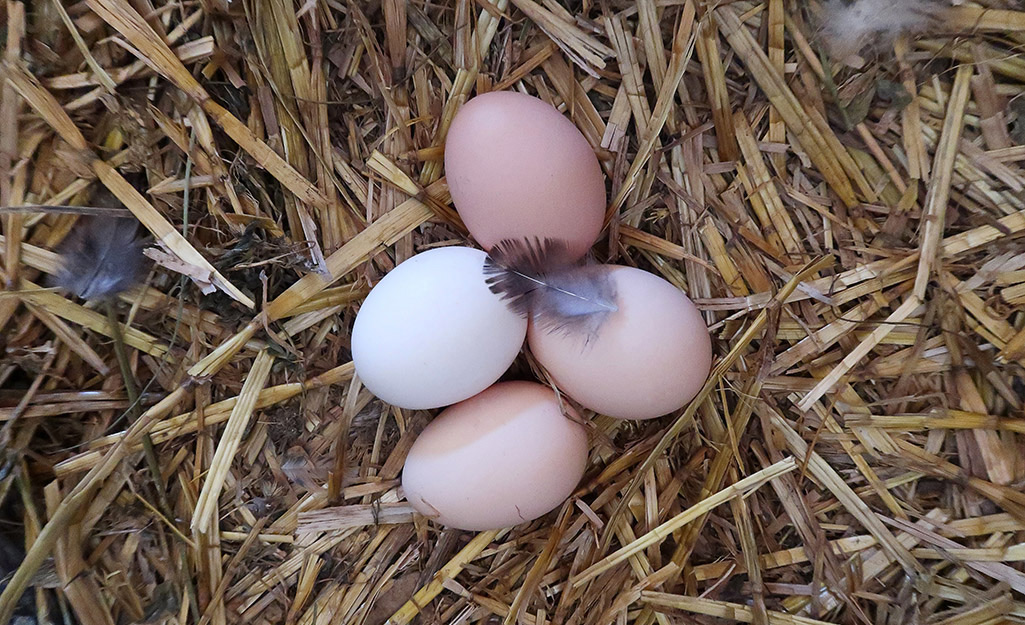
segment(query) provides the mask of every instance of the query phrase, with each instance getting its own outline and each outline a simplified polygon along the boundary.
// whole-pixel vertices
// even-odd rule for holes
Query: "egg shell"
[[[584,255],[597,238],[603,226],[606,196],[602,170],[590,145],[572,122],[545,101],[517,92],[501,91],[483,94],[468,101],[454,118],[447,135],[445,151],[446,176],[454,205],[473,237],[487,250],[503,239],[559,238],[568,242],[571,250],[578,258]]]
[[[466,530],[482,530],[502,528],[533,520],[558,507],[574,490],[585,470],[588,450],[586,429],[567,405],[571,419],[562,414],[556,394],[549,388],[533,382],[515,381],[496,384],[476,396],[446,409],[423,430],[409,451],[402,474],[402,487],[408,502],[420,513],[446,526]]]
[[[446,406],[475,395],[499,379],[519,353],[525,337],[527,321],[511,311],[487,286],[483,274],[484,252],[466,247],[445,247],[430,250],[414,256],[394,268],[368,294],[356,317],[351,338],[352,357],[357,375],[368,389],[385,402],[404,408],[425,409]]]
[[[535,357],[546,369],[561,390],[585,407],[604,415],[625,419],[646,419],[658,417],[683,407],[697,394],[709,375],[712,355],[710,337],[701,314],[687,296],[670,283],[653,274],[631,267],[607,266],[616,292],[617,311],[610,314],[593,336],[537,329],[532,323],[528,330],[528,344]]]

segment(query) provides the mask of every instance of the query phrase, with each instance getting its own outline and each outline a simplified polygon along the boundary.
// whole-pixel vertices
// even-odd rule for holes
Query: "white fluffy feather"
[[[829,51],[835,58],[844,59],[869,47],[891,44],[901,34],[915,35],[924,33],[931,27],[941,11],[950,4],[940,0],[828,0],[823,5],[821,33]]]

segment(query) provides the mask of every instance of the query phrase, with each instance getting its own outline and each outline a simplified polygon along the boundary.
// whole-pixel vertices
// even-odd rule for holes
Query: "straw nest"
[[[785,2],[464,0],[436,3],[264,0],[89,0],[70,2],[6,0],[0,142],[0,204],[3,208],[0,381],[0,499],[3,503],[0,623],[211,623],[639,623],[996,623],[1025,617],[1022,372],[1025,361],[1025,175],[1025,14],[1019,1],[873,3],[918,14],[878,25],[848,19],[835,42],[821,26],[849,7],[840,2]],[[430,246],[467,241],[448,198],[442,163],[446,127],[468,96],[496,88],[535,94],[564,110],[594,147],[608,175],[610,225],[596,249],[601,257],[655,271],[693,296],[715,334],[716,366],[699,399],[682,412],[642,424],[593,418],[590,468],[573,499],[530,525],[475,534],[442,529],[413,514],[398,488],[404,453],[431,415],[383,406],[355,381],[346,346],[353,315],[369,287],[398,262]],[[153,266],[140,284],[104,305],[53,288],[61,240],[81,227],[75,206],[131,215],[148,231]],[[511,375],[531,375],[524,359]]]

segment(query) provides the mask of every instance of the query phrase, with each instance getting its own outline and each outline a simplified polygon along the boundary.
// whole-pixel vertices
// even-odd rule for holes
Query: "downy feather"
[[[293,483],[306,488],[312,488],[322,481],[328,477],[322,473],[300,446],[294,446],[286,451],[281,467],[283,474]]]
[[[591,339],[610,314],[618,310],[614,285],[605,266],[575,262],[565,241],[551,239],[503,240],[492,248],[485,262],[484,272],[489,289],[504,299],[512,310],[521,315],[531,318],[538,328],[546,331],[581,334]]]
[[[942,8],[950,5],[940,0],[827,0],[823,5],[821,34],[831,54],[840,60],[860,52],[867,47],[890,45],[901,34],[917,35],[931,28]]]
[[[138,236],[138,221],[133,218],[116,218],[91,216],[80,218],[60,249],[61,266],[55,278],[55,284],[85,300],[103,300],[112,298],[131,287],[141,278],[147,258],[142,253],[143,242]]]

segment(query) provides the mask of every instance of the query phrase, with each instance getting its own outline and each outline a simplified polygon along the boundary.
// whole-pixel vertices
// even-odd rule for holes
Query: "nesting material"
[[[61,251],[62,255],[61,266],[55,277],[55,283],[73,295],[86,300],[105,300],[115,297],[141,280],[146,264],[142,241],[138,234],[138,222],[133,218],[112,218],[95,216],[81,218],[71,235],[67,237]]]
[[[610,314],[618,310],[615,287],[610,278],[608,268],[592,263],[575,262],[571,251],[566,243],[558,239],[530,240],[507,239],[499,242],[490,251],[484,265],[484,273],[489,289],[507,302],[511,309],[544,331],[581,336],[586,340],[595,336]]]
[[[1017,0],[808,2],[675,0],[366,2],[93,0],[78,3],[0,2],[0,284],[0,623],[165,624],[482,623],[553,625],[708,623],[994,623],[1025,618],[1025,404],[1025,107],[1025,10]],[[595,156],[609,198],[592,256],[656,274],[692,298],[712,335],[713,371],[690,404],[660,419],[632,423],[578,410],[588,434],[587,467],[566,503],[528,523],[478,532],[444,528],[417,511],[403,492],[401,468],[416,439],[439,412],[386,405],[365,388],[351,361],[353,319],[372,288],[409,258],[436,248],[474,245],[450,198],[445,168],[447,133],[466,101],[491,90],[519,91],[542,101]],[[90,204],[127,227],[97,232],[117,259],[130,248],[129,222],[161,260],[134,286],[100,303],[53,285]],[[516,358],[504,379],[553,381],[530,352]],[[103,188],[117,199],[108,206],[92,199]],[[125,376],[139,384],[134,401],[126,391]]]
[[[829,0],[824,3],[821,18],[821,34],[823,41],[836,58],[842,59],[870,48],[875,52],[890,46],[901,35],[918,36],[940,23],[943,11],[950,6],[945,0]]]

